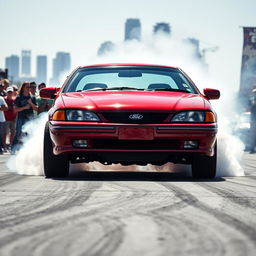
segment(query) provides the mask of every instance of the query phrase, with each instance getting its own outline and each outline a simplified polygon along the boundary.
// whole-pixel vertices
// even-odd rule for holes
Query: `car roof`
[[[164,65],[150,64],[146,64],[130,63],[108,63],[106,64],[97,64],[84,66],[80,66],[80,68],[86,68],[97,67],[101,68],[99,67],[117,66],[127,66],[144,67],[152,67],[169,68],[176,69],[179,67],[168,66]]]

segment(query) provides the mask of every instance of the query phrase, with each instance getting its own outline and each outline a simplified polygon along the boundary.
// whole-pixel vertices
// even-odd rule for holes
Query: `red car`
[[[106,64],[81,67],[75,69],[66,80],[61,88],[45,88],[40,91],[41,98],[55,98],[54,106],[49,110],[49,120],[46,124],[44,138],[44,169],[46,177],[64,177],[69,175],[69,162],[74,163],[97,161],[106,165],[119,163],[123,165],[135,164],[140,165],[162,165],[168,162],[187,164],[192,164],[192,177],[197,178],[214,178],[216,173],[216,166],[217,144],[216,138],[217,130],[217,117],[208,100],[220,98],[220,91],[213,89],[204,89],[203,95],[191,80],[181,69],[167,66],[134,64]]]

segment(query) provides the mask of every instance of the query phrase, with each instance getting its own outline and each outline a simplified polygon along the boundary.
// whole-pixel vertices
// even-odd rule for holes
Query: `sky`
[[[220,80],[224,83],[232,84],[236,90],[239,86],[241,59],[242,55],[243,37],[242,26],[256,26],[256,0],[136,0],[27,0],[0,0],[0,7],[1,13],[0,17],[1,31],[0,56],[0,69],[5,67],[5,57],[15,54],[20,55],[22,49],[32,49],[32,66],[35,66],[36,55],[48,55],[48,61],[50,65],[57,51],[71,52],[72,62],[72,69],[80,65],[87,64],[97,53],[99,47],[102,42],[110,40],[116,43],[124,41],[124,25],[127,18],[139,18],[142,26],[142,40],[147,40],[151,37],[154,24],[158,22],[166,22],[170,24],[173,38],[182,38],[193,37],[200,40],[200,50],[217,46],[219,51],[213,52],[207,51],[206,60],[208,62],[211,75],[216,77],[216,81]],[[170,59],[170,64],[176,65]]]

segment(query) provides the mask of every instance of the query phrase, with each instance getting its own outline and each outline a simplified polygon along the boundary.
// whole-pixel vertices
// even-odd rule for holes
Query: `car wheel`
[[[51,138],[50,139],[49,123],[47,122],[45,127],[44,138],[43,158],[45,175],[47,178],[58,177],[67,177],[69,173],[69,160],[67,160],[65,156],[57,156],[53,154],[53,150]]]
[[[214,178],[216,174],[217,156],[217,143],[216,141],[214,148],[214,155],[210,157],[211,156],[200,156],[202,155],[194,156],[194,158],[192,164],[192,177],[195,178],[199,178],[212,179]]]

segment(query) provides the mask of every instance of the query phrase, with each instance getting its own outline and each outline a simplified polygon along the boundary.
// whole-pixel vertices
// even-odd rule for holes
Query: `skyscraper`
[[[188,38],[184,40],[186,41],[184,42],[186,42],[192,45],[194,52],[194,56],[199,59],[201,59],[203,62],[202,57],[202,56],[200,52],[200,46],[199,48],[200,42],[198,39],[192,38]]]
[[[10,55],[12,56],[6,57],[5,62],[5,66],[8,70],[8,75],[10,80],[15,81],[17,81],[19,77],[19,56],[15,55]]]
[[[167,23],[161,22],[163,23],[156,23],[156,24],[153,29],[154,34],[160,33],[164,33],[170,35],[171,33],[171,29],[169,24]]]
[[[69,72],[71,67],[71,60],[70,53],[62,52],[58,52],[57,51],[56,56],[53,60],[53,75],[51,81],[52,84],[57,84],[58,86],[60,82],[64,82],[59,80],[62,78],[61,77],[64,73]]]
[[[36,75],[37,81],[38,83],[43,82],[47,83],[47,56],[37,56],[37,64]]]
[[[133,40],[134,39],[140,41],[141,37],[141,27],[140,20],[138,19],[127,19],[125,25],[125,41],[129,40]]]
[[[22,65],[21,74],[25,76],[30,76],[31,74],[31,51],[29,50],[22,50],[21,56],[22,54],[22,61],[21,59]]]
[[[115,46],[113,42],[111,41],[106,41],[102,43],[99,48],[97,54],[99,56],[101,56],[110,52],[114,50],[115,48]]]

